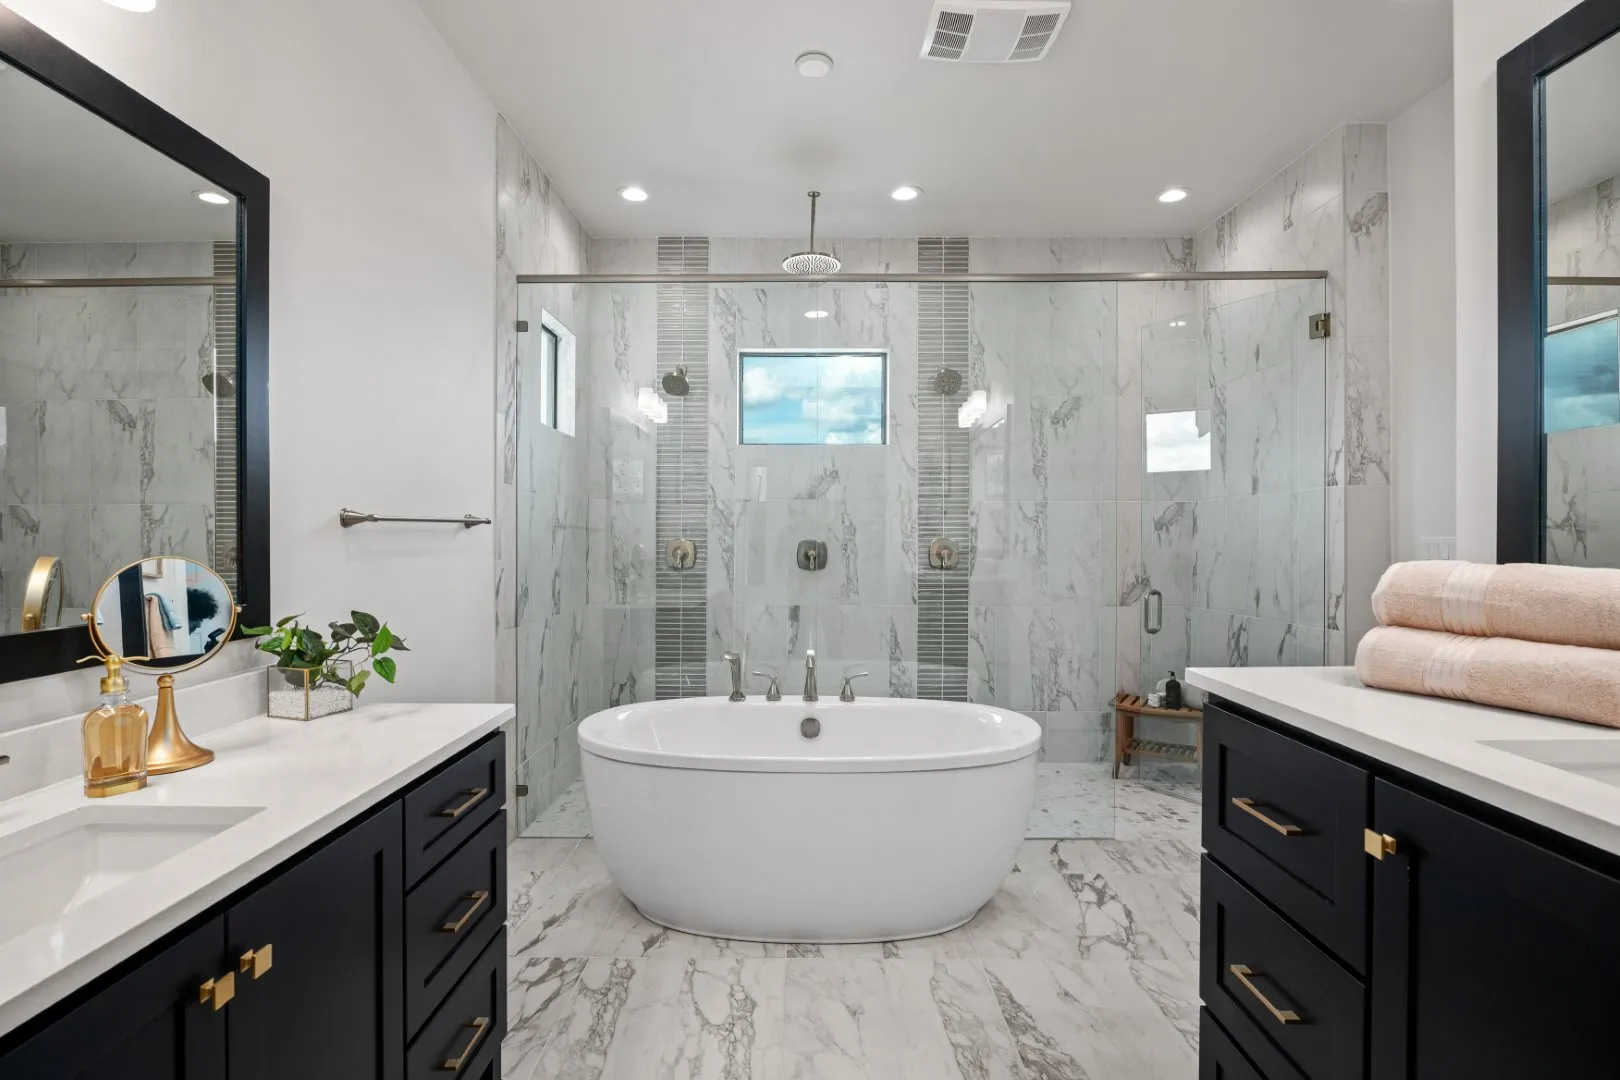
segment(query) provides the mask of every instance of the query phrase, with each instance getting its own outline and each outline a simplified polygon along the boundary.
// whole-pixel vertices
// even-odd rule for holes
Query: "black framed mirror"
[[[67,671],[94,649],[82,618],[109,572],[147,556],[183,556],[214,567],[236,594],[247,626],[268,621],[270,592],[268,378],[269,183],[264,175],[16,14],[0,8],[0,263],[0,683]]]
[[[1614,108],[1620,76],[1620,0],[1585,0],[1498,61],[1499,367],[1497,561],[1620,567],[1620,213],[1620,111]]]

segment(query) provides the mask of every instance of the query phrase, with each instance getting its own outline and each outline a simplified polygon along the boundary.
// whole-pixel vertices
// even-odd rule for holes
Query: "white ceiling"
[[[1620,175],[1620,110],[1614,106],[1620,99],[1620,37],[1613,37],[1579,56],[1546,77],[1546,122],[1547,188],[1550,202],[1555,202],[1594,183]]]
[[[197,200],[193,192],[213,185],[16,69],[0,70],[0,242],[128,242],[232,239],[235,235],[234,205],[212,206]]]
[[[955,65],[918,59],[932,0],[417,0],[548,171],[558,189],[595,235],[793,235],[805,229],[807,188],[823,191],[821,227],[830,235],[1114,236],[1187,234],[1208,223],[1341,121],[1384,121],[1449,77],[1450,0],[1079,0],[1046,61],[1017,65]],[[798,76],[793,59],[812,48],[832,54],[837,70],[819,81]],[[1176,207],[1158,205],[1153,196],[1169,184],[1189,185],[1195,194]],[[923,198],[897,205],[886,194],[902,181],[921,185]],[[652,199],[637,206],[615,194],[629,182],[646,186]]]

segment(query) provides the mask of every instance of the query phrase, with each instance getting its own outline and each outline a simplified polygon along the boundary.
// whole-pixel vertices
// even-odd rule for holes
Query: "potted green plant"
[[[272,626],[244,628],[244,633],[258,638],[256,649],[275,655],[278,663],[267,672],[267,713],[272,717],[309,720],[351,709],[373,671],[390,684],[396,679],[396,660],[387,653],[410,651],[402,638],[371,614],[353,610],[350,622],[329,622],[330,642],[322,633],[299,623],[300,615],[287,616]]]

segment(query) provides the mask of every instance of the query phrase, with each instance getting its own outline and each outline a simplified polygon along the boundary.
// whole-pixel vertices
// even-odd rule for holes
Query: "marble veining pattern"
[[[1115,786],[1124,835],[1119,840],[1026,841],[1004,887],[968,926],[936,938],[852,946],[793,946],[717,940],[672,932],[649,923],[612,887],[589,840],[518,840],[511,849],[509,1029],[502,1051],[508,1080],[690,1078],[725,1080],[1087,1080],[1106,1076],[1191,1080],[1197,1073],[1198,807],[1127,780]]]

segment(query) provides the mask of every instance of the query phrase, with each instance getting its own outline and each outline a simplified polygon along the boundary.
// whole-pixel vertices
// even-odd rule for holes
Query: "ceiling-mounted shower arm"
[[[807,193],[811,201],[810,216],[809,248],[812,252],[816,250],[815,243],[817,208],[820,192],[812,189]]]

